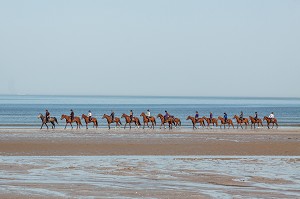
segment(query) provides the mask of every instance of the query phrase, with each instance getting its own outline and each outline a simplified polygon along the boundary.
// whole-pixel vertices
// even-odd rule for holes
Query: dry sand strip
[[[203,130],[198,132],[181,130],[179,131],[156,131],[130,130],[108,131],[103,129],[99,130],[85,130],[75,131],[65,130],[46,131],[18,129],[18,130],[2,130],[0,132],[0,155],[27,156],[50,156],[105,155],[247,155],[296,156],[300,156],[300,130],[276,130],[272,131],[266,130],[255,131],[231,130],[221,130],[215,131]]]

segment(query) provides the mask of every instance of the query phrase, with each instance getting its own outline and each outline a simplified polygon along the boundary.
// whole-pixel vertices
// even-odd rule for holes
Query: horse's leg
[[[125,130],[127,123],[126,121],[124,128]]]
[[[43,122],[40,129],[42,129],[42,128],[44,124]]]
[[[73,130],[72,121],[70,124]]]
[[[88,123],[86,121],[86,129],[88,129]]]
[[[64,128],[65,130],[68,123],[66,122],[65,128]]]
[[[45,122],[45,124],[48,130],[48,126]]]

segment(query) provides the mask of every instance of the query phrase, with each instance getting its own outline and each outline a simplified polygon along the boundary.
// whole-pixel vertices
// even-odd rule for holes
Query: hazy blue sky
[[[114,1],[110,0],[102,1],[54,1],[29,1],[0,0],[0,94],[46,94],[133,95],[224,96],[257,96],[300,97],[300,1],[260,1],[222,1],[176,0],[142,1]]]

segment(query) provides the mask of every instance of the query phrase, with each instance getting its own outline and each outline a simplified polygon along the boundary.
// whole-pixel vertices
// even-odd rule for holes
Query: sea
[[[57,117],[59,123],[57,128],[64,128],[65,122],[60,119],[62,114],[70,115],[70,109],[74,110],[76,116],[86,115],[90,109],[98,121],[100,128],[107,128],[106,120],[102,118],[103,114],[109,114],[114,111],[116,117],[121,117],[122,113],[129,114],[130,110],[133,110],[134,116],[138,116],[141,120],[140,114],[148,109],[151,111],[151,115],[156,116],[166,110],[172,115],[181,119],[182,124],[182,128],[192,128],[190,120],[186,120],[187,116],[194,116],[197,110],[200,116],[204,116],[209,117],[209,113],[212,112],[214,117],[223,116],[225,111],[230,119],[235,115],[239,115],[242,110],[245,117],[252,116],[257,111],[260,118],[268,115],[273,111],[278,121],[279,127],[289,128],[290,127],[300,128],[300,98],[268,98],[246,97],[208,97],[156,96],[86,96],[38,95],[0,95],[0,128],[39,128],[41,124],[41,120],[37,118],[39,113],[45,114],[45,109],[48,109],[52,117]],[[123,117],[120,121],[124,122]],[[157,123],[160,124],[159,118]]]

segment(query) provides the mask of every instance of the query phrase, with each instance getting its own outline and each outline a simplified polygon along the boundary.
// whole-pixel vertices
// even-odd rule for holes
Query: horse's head
[[[102,119],[106,118],[107,116],[105,113],[102,117]]]
[[[162,114],[158,114],[157,117],[158,118],[162,118],[164,116]]]
[[[224,119],[220,116],[218,116],[219,121],[220,120],[222,120]]]
[[[189,116],[185,119],[187,120],[192,119],[192,118],[193,117]]]
[[[62,114],[61,116],[61,120],[63,120],[64,119],[66,115]]]
[[[43,116],[40,112],[37,117],[38,118],[40,119],[44,117]]]
[[[141,116],[145,116],[145,113],[143,112],[139,115]]]
[[[82,119],[86,118],[86,115],[84,114],[82,114]]]
[[[121,117],[121,118],[125,118],[127,116],[124,112]]]
[[[263,120],[265,120],[263,121],[268,120],[268,117],[266,116],[265,115]]]

